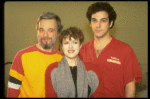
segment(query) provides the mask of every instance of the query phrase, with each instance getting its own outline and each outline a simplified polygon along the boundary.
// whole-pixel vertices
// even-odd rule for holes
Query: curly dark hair
[[[64,30],[60,33],[58,39],[59,37],[59,42],[62,46],[62,43],[63,39],[67,38],[69,35],[69,40],[70,40],[72,36],[74,39],[79,39],[80,43],[81,44],[82,44],[84,40],[84,36],[82,30],[79,28],[75,27],[71,27],[69,28],[65,30]]]
[[[113,8],[109,3],[105,2],[97,2],[93,4],[88,8],[86,15],[86,16],[91,23],[91,18],[92,14],[96,14],[94,13],[101,11],[106,11],[108,14],[109,20],[109,24],[112,20],[113,22],[111,29],[113,27],[116,19],[117,15]]]

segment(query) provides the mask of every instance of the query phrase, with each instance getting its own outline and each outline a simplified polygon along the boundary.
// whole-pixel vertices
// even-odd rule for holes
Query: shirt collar
[[[89,42],[88,46],[89,44],[89,47],[93,47],[94,45],[94,39],[96,38],[94,38]],[[115,37],[113,35],[109,35],[113,38],[112,39],[110,43],[114,42],[115,41]]]

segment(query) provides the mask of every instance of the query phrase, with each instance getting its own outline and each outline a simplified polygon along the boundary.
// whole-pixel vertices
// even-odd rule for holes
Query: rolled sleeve
[[[127,54],[125,58],[124,65],[124,85],[125,85],[134,80],[135,77],[136,83],[137,83],[142,79],[142,75],[140,67],[138,61],[134,52],[133,49],[129,49],[127,52]]]

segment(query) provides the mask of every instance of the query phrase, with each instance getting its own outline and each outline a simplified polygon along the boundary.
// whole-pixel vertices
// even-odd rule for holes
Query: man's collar
[[[88,46],[89,45],[88,47],[92,47],[94,44],[94,39],[96,38],[94,38],[89,42]],[[115,37],[112,35],[110,35],[112,38],[111,42],[114,41]]]

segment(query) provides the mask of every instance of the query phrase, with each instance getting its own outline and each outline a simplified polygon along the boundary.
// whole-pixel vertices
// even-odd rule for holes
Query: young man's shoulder
[[[114,44],[113,42],[114,47],[118,47],[122,49],[131,49],[130,45],[120,40],[116,39],[115,40]]]
[[[84,44],[83,45],[80,50],[80,51],[84,51],[82,50],[87,49],[91,47],[94,39],[91,40]]]
[[[120,40],[115,38],[115,37],[112,36],[114,40],[113,39],[113,44],[117,45],[118,46],[130,47],[129,44],[126,43]],[[84,44],[83,44],[82,48],[83,46],[85,48],[86,46],[86,48],[92,46],[94,39],[91,40]]]
[[[89,41],[82,46],[91,46],[92,43],[94,39],[93,39]]]

